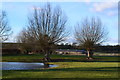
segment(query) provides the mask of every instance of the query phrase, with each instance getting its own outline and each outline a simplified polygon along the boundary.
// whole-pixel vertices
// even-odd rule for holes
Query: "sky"
[[[68,18],[68,22],[66,28],[70,31],[70,35],[68,36],[66,41],[65,42],[71,43],[75,42],[74,33],[74,28],[76,24],[82,22],[80,21],[87,17],[90,18],[94,16],[95,17],[99,17],[104,25],[104,26],[109,33],[108,38],[108,40],[103,44],[110,45],[117,45],[118,43],[118,2],[95,2],[88,0],[83,1],[85,2],[80,1],[82,2],[77,1],[75,2],[50,2],[50,3],[53,7],[57,6],[61,7],[62,11],[65,13]],[[10,39],[6,42],[14,42],[16,41],[16,37],[21,30],[25,27],[27,26],[27,19],[30,14],[34,9],[35,6],[38,10],[39,9],[47,3],[45,2],[11,2],[7,1],[9,2],[2,2],[2,7],[0,7],[0,10],[2,10],[6,11],[8,20],[9,21],[9,25],[11,26],[13,33],[10,37]]]

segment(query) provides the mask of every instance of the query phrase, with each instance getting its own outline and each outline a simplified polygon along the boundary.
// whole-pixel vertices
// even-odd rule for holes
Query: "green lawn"
[[[65,55],[53,55],[51,56],[52,60],[53,61],[48,63],[58,65],[58,67],[48,68],[44,69],[28,70],[6,70],[2,71],[3,78],[118,78],[118,69],[119,69],[118,65],[119,61],[118,62],[118,57],[109,56],[95,56],[95,59],[88,62],[89,61],[85,59],[85,56],[81,56]],[[37,54],[39,55],[24,55],[4,56],[2,58],[4,62],[7,61],[13,61],[18,62],[16,61],[25,62],[42,62],[42,57],[44,56]]]

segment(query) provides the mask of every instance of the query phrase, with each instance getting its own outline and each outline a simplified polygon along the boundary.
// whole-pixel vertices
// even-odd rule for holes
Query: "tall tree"
[[[3,42],[7,40],[8,40],[9,35],[12,33],[11,30],[11,28],[8,24],[8,22],[6,12],[2,11],[0,13],[0,41]]]
[[[63,14],[61,9],[59,8],[61,7],[56,7],[53,9],[50,4],[45,5],[44,7],[40,9],[34,8],[34,10],[33,14],[30,14],[32,15],[28,17],[28,23],[29,23],[26,29],[23,30],[20,35],[18,39],[18,41],[24,43],[32,44],[37,47],[34,49],[38,49],[40,50],[45,54],[45,58],[43,58],[47,61],[51,60],[50,59],[49,54],[50,56],[50,52],[52,52],[54,48],[55,44],[60,43],[58,42],[64,41],[66,36],[68,35],[65,30],[65,28],[67,21],[67,17]]]
[[[93,54],[92,50],[93,50],[95,45],[97,44],[101,44],[103,42],[107,39],[107,31],[105,31],[105,29],[101,21],[101,19],[93,17],[90,19],[87,18],[83,20],[81,24],[77,24],[77,27],[75,29],[75,37],[78,42],[79,42],[80,46],[86,49],[87,50],[87,54],[88,60],[90,57],[91,59]]]

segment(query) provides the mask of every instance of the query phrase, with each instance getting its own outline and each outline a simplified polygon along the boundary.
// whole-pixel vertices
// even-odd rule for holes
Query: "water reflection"
[[[47,66],[42,63],[30,63],[16,62],[0,62],[1,65],[2,63],[2,70],[21,70],[34,69],[46,68],[51,67],[56,67],[56,65],[50,65],[46,67]]]

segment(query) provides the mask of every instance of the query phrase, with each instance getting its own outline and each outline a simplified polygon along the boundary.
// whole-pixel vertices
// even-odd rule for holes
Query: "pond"
[[[0,65],[2,65],[2,68],[0,69],[5,70],[22,70],[35,69],[45,68],[45,65],[42,63],[32,63],[18,62],[0,62]],[[57,65],[49,65],[49,69],[51,67],[57,67]],[[47,68],[48,68],[48,67],[47,66]]]

